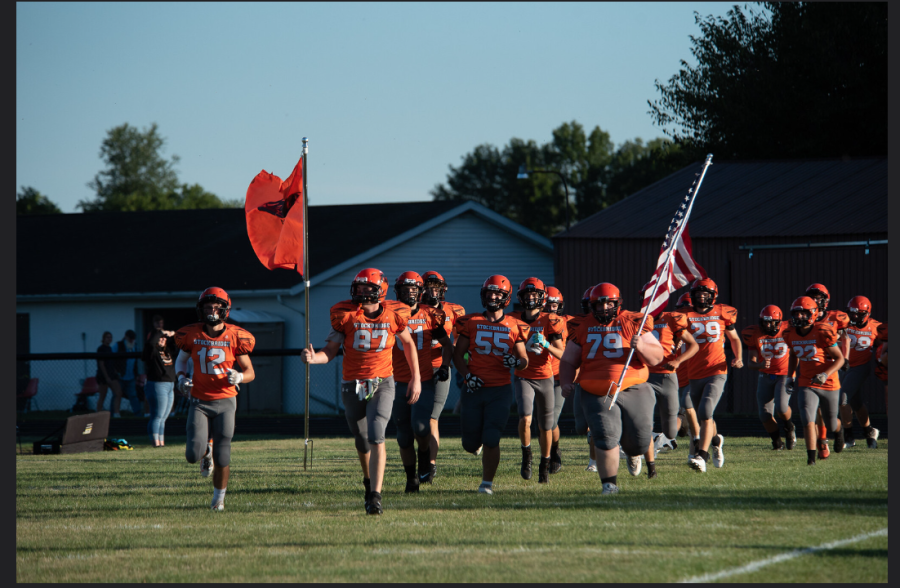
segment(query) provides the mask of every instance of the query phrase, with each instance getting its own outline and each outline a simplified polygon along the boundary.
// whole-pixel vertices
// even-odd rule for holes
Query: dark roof
[[[875,233],[887,232],[887,158],[851,160],[745,161],[725,161],[717,163],[714,158],[706,173],[689,220],[691,238],[719,237],[804,236],[809,235]],[[582,221],[556,238],[632,238],[663,237],[678,205],[684,198],[703,164],[698,162],[663,179]]]
[[[17,216],[17,295],[200,291],[214,285],[230,290],[287,289],[301,282],[300,274],[286,270],[269,271],[259,262],[248,240],[244,209],[211,209],[116,213],[112,212]],[[310,273],[314,276],[332,267],[462,204],[458,202],[423,202],[350,205],[310,206],[309,214]]]

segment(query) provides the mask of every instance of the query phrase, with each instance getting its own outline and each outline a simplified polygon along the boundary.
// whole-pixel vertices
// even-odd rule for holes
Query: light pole
[[[528,170],[524,164],[519,167],[517,179],[529,179],[529,174],[536,173],[550,173],[558,175],[564,184],[565,194],[565,213],[566,231],[570,229],[569,222],[569,194],[566,180],[563,174],[557,170]]]

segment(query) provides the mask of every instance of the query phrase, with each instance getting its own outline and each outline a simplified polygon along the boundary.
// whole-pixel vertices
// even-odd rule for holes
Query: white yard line
[[[750,573],[770,565],[790,560],[811,553],[830,550],[878,536],[887,536],[889,530],[885,528],[880,530],[859,535],[846,539],[823,544],[818,546],[800,549],[754,562],[735,568],[682,580],[681,583],[705,583],[740,574]]]

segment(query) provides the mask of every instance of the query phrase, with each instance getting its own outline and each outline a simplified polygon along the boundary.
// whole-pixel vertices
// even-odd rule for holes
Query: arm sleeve
[[[817,344],[823,349],[830,347],[837,343],[839,337],[837,332],[829,325],[823,325],[817,337]]]
[[[725,324],[726,328],[735,325],[737,320],[737,310],[733,307],[722,305],[722,319]]]
[[[755,343],[755,339],[754,335],[755,330],[753,326],[749,326],[741,331],[741,339],[744,344],[749,348],[753,348]]]
[[[182,329],[177,331],[175,335],[175,341],[177,348],[186,352],[189,354],[192,350],[192,348],[188,339],[188,329]]]
[[[249,354],[255,348],[255,338],[252,334],[245,330],[242,329],[236,333],[237,345],[235,351],[235,356]]]
[[[189,353],[183,350],[180,350],[175,362],[175,367],[176,373],[181,372],[188,374],[190,373],[189,365],[191,357]]]
[[[668,323],[675,339],[679,338],[682,331],[688,329],[688,323],[687,318],[684,314],[678,313],[671,313],[668,317]]]

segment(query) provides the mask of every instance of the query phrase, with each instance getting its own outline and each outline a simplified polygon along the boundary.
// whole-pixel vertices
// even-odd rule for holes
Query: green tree
[[[58,214],[62,213],[61,209],[53,202],[34,188],[23,186],[21,190],[17,195],[16,206],[16,215],[42,214]]]
[[[100,171],[88,185],[97,192],[97,197],[92,200],[81,200],[78,205],[84,212],[107,211],[130,211],[217,208],[239,206],[243,204],[233,201],[224,202],[215,195],[206,191],[199,185],[180,184],[174,167],[181,159],[175,154],[168,160],[161,155],[166,141],[158,132],[158,127],[155,123],[142,131],[126,123],[108,131],[107,136],[101,144],[100,157],[106,164],[106,169]]]
[[[435,200],[473,200],[547,237],[565,229],[565,188],[558,175],[550,173],[533,174],[525,181],[516,178],[520,165],[532,170],[557,170],[565,176],[569,188],[571,224],[587,217],[690,163],[684,152],[665,139],[655,139],[646,145],[639,139],[626,142],[616,150],[608,134],[596,126],[588,135],[579,123],[572,121],[552,130],[552,140],[542,145],[513,137],[502,149],[486,144],[477,146],[472,152],[463,156],[460,167],[450,166],[446,183],[435,186],[431,193]]]
[[[737,5],[723,18],[694,16],[701,35],[691,38],[691,52],[698,62],[694,68],[681,60],[681,69],[665,84],[655,81],[661,99],[648,102],[654,122],[683,149],[691,151],[695,159],[710,151],[720,158],[755,159],[885,155],[887,151],[887,4],[871,2],[849,3],[760,3],[763,9],[747,9],[747,15]]]

